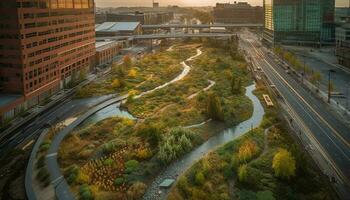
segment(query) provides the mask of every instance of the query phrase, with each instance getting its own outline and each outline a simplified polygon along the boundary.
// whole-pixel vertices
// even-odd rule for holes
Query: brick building
[[[132,12],[134,13],[128,12],[124,12],[126,13],[107,13],[106,16],[106,21],[111,22],[139,22],[143,25],[157,24],[161,24],[166,23],[174,19],[174,13],[172,12]]]
[[[236,1],[234,4],[226,3],[217,3],[216,6],[213,11],[214,21],[216,23],[263,23],[264,18],[263,17],[263,8],[258,6],[254,7],[255,6],[252,6],[246,2],[240,2],[236,3]]]
[[[124,46],[124,41],[102,41],[100,42],[96,42],[96,58],[95,56],[97,66],[101,66],[106,65],[112,63],[114,57],[121,54],[121,50]]]
[[[20,112],[41,103],[68,84],[73,76],[82,70],[87,71],[92,65],[93,58],[95,54],[95,34],[94,1],[90,0],[2,0],[0,4],[0,89],[1,96],[0,105],[0,119],[11,118]],[[19,98],[8,98],[16,96]]]

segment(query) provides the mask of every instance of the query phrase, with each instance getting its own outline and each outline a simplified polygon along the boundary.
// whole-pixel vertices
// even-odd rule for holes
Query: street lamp
[[[328,103],[330,103],[331,97],[331,74],[337,72],[335,70],[331,69],[330,71],[329,69],[328,80]]]
[[[348,98],[350,98],[349,93],[350,87],[350,83],[348,83],[346,90],[346,109],[349,110],[349,103],[350,99]]]

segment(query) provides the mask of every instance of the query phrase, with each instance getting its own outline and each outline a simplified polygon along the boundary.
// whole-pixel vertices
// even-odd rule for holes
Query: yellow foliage
[[[137,71],[135,69],[131,69],[130,71],[129,69],[128,76],[131,78],[135,78],[137,75]]]
[[[272,168],[273,168],[275,172],[275,176],[289,179],[290,177],[295,175],[296,165],[296,163],[294,157],[292,156],[290,152],[285,149],[280,149],[275,155],[273,159]]]
[[[150,149],[146,148],[142,148],[142,149],[137,150],[136,154],[137,158],[142,159],[140,160],[145,160],[151,157],[152,155],[152,151],[151,153]]]
[[[116,89],[120,88],[121,84],[119,80],[118,79],[114,79],[111,84],[112,88],[115,89]]]
[[[78,174],[77,179],[76,178],[77,183],[84,184],[84,183],[88,183],[90,182],[90,178],[89,175],[81,170],[80,170]]]
[[[238,158],[240,162],[246,162],[253,158],[258,152],[258,148],[255,142],[251,140],[247,140],[240,146],[238,154]]]
[[[130,90],[128,93],[129,96],[134,96],[139,92],[136,90]]]

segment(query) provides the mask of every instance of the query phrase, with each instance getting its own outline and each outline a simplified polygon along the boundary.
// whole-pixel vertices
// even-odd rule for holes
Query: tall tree
[[[285,149],[280,149],[275,155],[273,159],[272,168],[274,169],[275,173],[276,176],[279,177],[288,179],[293,176],[295,175],[296,165],[295,159],[294,158],[290,152]]]

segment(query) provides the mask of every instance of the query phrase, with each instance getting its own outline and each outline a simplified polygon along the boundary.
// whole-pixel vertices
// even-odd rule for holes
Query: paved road
[[[285,72],[285,70],[276,63],[274,59],[269,56],[267,52],[264,52],[259,41],[251,35],[245,34],[241,36],[244,39],[242,43],[244,47],[251,55],[254,63],[262,68],[265,74],[288,103],[308,127],[319,144],[321,151],[325,152],[330,162],[329,164],[334,168],[340,177],[349,184],[350,170],[350,147],[349,143],[350,139],[350,128],[337,118],[330,109],[328,105],[317,99],[308,91],[298,82]]]

